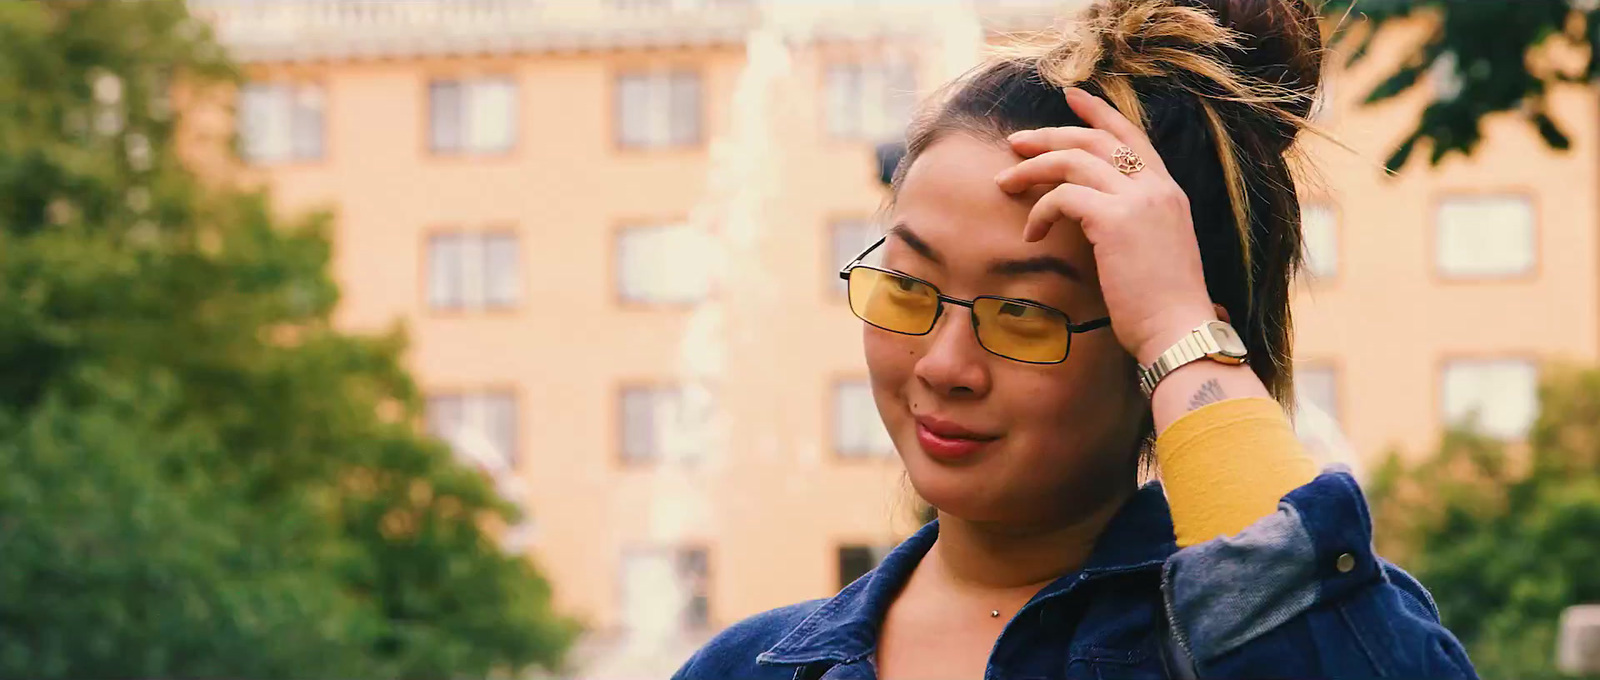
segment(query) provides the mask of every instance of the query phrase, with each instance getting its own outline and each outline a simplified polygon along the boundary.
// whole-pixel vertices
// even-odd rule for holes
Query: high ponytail
[[[912,127],[894,187],[921,152],[947,132],[962,131],[998,142],[1015,130],[1084,124],[1066,104],[1062,89],[1077,86],[1103,97],[1146,132],[1190,202],[1209,292],[1228,312],[1251,352],[1253,368],[1280,404],[1292,406],[1290,285],[1301,264],[1300,208],[1289,156],[1298,135],[1307,128],[1320,84],[1322,49],[1317,11],[1304,0],[1099,0],[1060,35],[997,50],[996,57],[953,84]]]

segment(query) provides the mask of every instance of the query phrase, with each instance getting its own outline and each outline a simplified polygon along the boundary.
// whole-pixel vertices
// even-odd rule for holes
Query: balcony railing
[[[188,0],[192,11],[212,24],[219,40],[243,61],[289,61],[319,59],[603,49],[717,44],[741,41],[756,14],[753,0],[611,0],[581,2],[560,0]]]
[[[220,41],[242,61],[291,61],[383,57],[675,47],[740,43],[760,23],[776,24],[797,39],[852,39],[924,33],[954,15],[974,17],[997,31],[1044,26],[1081,0],[398,0],[188,0],[192,11],[212,24]]]

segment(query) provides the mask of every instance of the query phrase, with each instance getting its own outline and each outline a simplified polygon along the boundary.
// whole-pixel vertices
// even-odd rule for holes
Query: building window
[[[1510,440],[1523,438],[1538,414],[1538,371],[1533,361],[1513,360],[1458,360],[1445,364],[1442,379],[1442,407],[1444,419],[1450,426],[1471,428],[1485,435]]]
[[[630,303],[679,305],[696,303],[705,299],[710,291],[712,245],[708,236],[701,230],[686,225],[633,226],[621,230],[617,243],[616,266],[617,283],[620,299]]]
[[[1294,372],[1294,387],[1299,408],[1303,411],[1309,406],[1319,411],[1330,419],[1337,422],[1340,416],[1339,411],[1337,376],[1335,369],[1331,366],[1317,365],[1296,365]]]
[[[833,390],[833,427],[835,450],[840,456],[848,458],[892,458],[895,454],[894,446],[876,409],[870,385],[865,381],[843,381],[835,384]]]
[[[838,582],[841,590],[875,568],[891,550],[893,546],[851,544],[839,546],[837,554],[838,564]]]
[[[830,225],[830,240],[829,259],[825,273],[839,295],[843,296],[847,290],[847,282],[838,277],[837,272],[883,235],[877,225],[870,220],[850,219],[837,221]]]
[[[826,72],[826,123],[829,134],[835,137],[871,141],[888,141],[903,138],[906,126],[910,119],[916,100],[914,68],[908,61],[842,63],[830,65]]]
[[[697,458],[702,448],[693,438],[689,428],[690,415],[688,395],[682,387],[633,387],[623,390],[620,398],[621,456],[624,463],[631,464],[653,463],[665,460],[685,461]]]
[[[246,83],[241,89],[238,110],[239,129],[244,159],[252,163],[320,160],[324,152],[325,99],[321,86],[306,84],[269,83]]]
[[[1337,275],[1339,247],[1337,215],[1330,206],[1317,204],[1304,207],[1302,219],[1302,231],[1304,240],[1306,269],[1314,279],[1329,279]]]
[[[1536,233],[1535,216],[1531,199],[1525,195],[1452,196],[1441,201],[1436,211],[1436,267],[1441,276],[1455,279],[1512,277],[1532,273],[1535,261]]]
[[[429,238],[427,252],[428,305],[435,310],[469,310],[511,308],[519,304],[521,288],[519,238],[513,233],[460,233],[437,233]]]
[[[654,148],[697,145],[702,139],[702,91],[700,74],[694,72],[625,73],[617,78],[617,139],[620,146],[630,148]]]
[[[436,80],[430,83],[430,148],[437,154],[488,154],[508,152],[516,140],[516,86],[510,78],[497,77],[462,80]]]
[[[703,630],[710,626],[709,601],[710,579],[707,550],[701,548],[676,548],[672,549],[634,549],[624,551],[621,568],[622,596],[622,627],[629,632],[671,633]]]
[[[456,453],[483,468],[495,471],[514,469],[517,464],[517,401],[515,395],[507,390],[429,396],[426,403],[426,426],[430,434],[448,443]]]

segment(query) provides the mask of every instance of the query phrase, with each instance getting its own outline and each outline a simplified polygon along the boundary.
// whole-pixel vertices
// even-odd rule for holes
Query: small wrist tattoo
[[[1218,380],[1210,379],[1203,384],[1191,397],[1188,403],[1189,410],[1195,410],[1207,405],[1225,400],[1226,396]]]

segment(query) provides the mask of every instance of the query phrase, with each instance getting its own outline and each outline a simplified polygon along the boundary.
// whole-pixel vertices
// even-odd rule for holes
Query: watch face
[[[1234,329],[1228,324],[1221,322],[1215,322],[1208,325],[1210,331],[1222,353],[1229,356],[1238,357],[1243,357],[1247,354],[1247,350],[1242,340]]]

